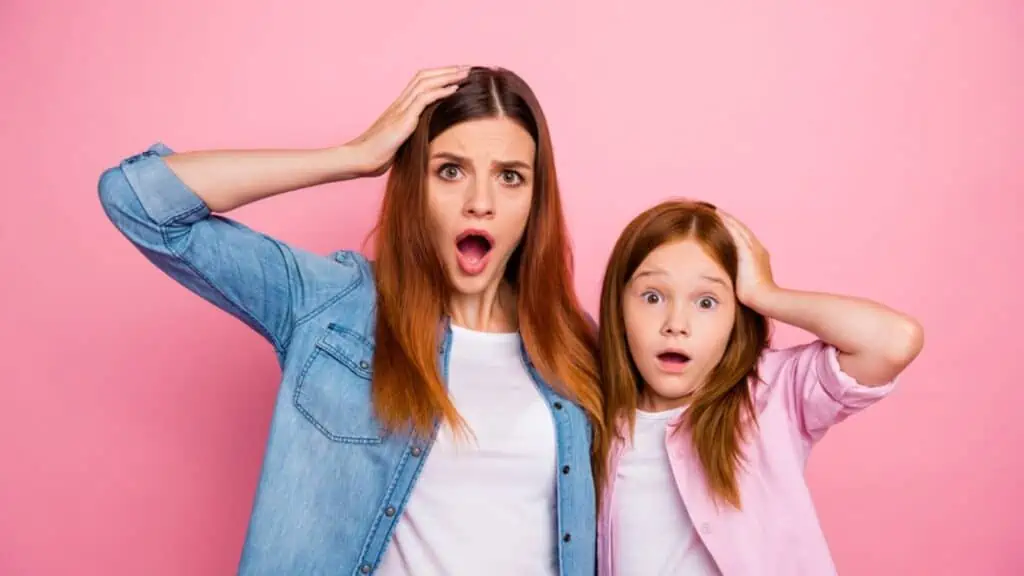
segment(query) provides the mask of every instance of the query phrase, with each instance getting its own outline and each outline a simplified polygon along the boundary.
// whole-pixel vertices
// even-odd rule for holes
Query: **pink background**
[[[778,280],[791,287],[851,292],[891,303],[920,317],[927,330],[926,348],[894,397],[832,431],[812,457],[808,477],[841,574],[1018,574],[1024,572],[1024,508],[1019,497],[1024,461],[1020,353],[1024,137],[1024,9],[1006,1],[803,2],[783,7],[751,2],[554,2],[531,0],[495,5],[474,0],[422,2],[240,2],[39,2],[7,0],[0,9],[3,205],[0,228],[3,251],[0,431],[0,574],[197,575],[234,573],[258,476],[278,375],[272,350],[244,326],[191,295],[150,266],[104,219],[95,191],[101,169],[159,139],[178,149],[232,146],[317,146],[350,139],[371,122],[419,67],[456,63],[500,64],[517,70],[534,86],[550,118],[578,261],[577,290],[594,311],[602,266],[618,231],[639,210],[669,195],[701,196],[744,218],[771,250]],[[234,215],[255,227],[316,251],[357,247],[372,223],[383,181],[374,179],[267,200]],[[783,330],[778,341],[791,344],[802,336]]]

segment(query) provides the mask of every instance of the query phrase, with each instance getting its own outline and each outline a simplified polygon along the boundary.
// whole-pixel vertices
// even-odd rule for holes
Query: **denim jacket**
[[[163,158],[172,151],[159,143],[105,171],[99,181],[99,195],[104,210],[116,227],[153,263],[183,286],[249,325],[272,344],[283,371],[256,495],[238,570],[243,575],[371,575],[378,566],[432,444],[404,434],[382,433],[371,403],[376,291],[370,263],[358,253],[343,250],[326,257],[299,250],[216,214],[169,169]],[[591,428],[584,412],[546,385],[523,350],[525,364],[551,410],[557,437],[557,551],[561,576],[592,576],[595,572],[596,511],[590,459]],[[438,358],[446,379],[450,333],[445,322]]]

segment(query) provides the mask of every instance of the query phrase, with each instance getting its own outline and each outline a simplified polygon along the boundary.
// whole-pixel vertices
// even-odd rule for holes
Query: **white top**
[[[656,413],[637,411],[636,426],[632,446],[623,453],[615,478],[615,494],[612,513],[616,515],[613,558],[616,576],[691,576],[718,575],[719,571],[696,531],[678,491],[668,457],[666,437],[672,432],[667,425],[684,409],[677,409]]]
[[[449,364],[449,394],[471,432],[455,439],[449,426],[442,427],[422,469],[377,573],[386,576],[490,576],[557,575],[556,510],[555,494],[557,458],[556,433],[550,409],[529,374],[520,354],[520,335],[476,332],[453,325]]]

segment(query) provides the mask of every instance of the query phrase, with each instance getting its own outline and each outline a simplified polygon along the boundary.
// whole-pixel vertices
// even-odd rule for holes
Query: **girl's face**
[[[641,409],[655,411],[665,410],[685,404],[689,395],[703,385],[726,351],[736,318],[737,306],[733,284],[728,274],[716,260],[697,241],[686,239],[661,245],[646,257],[629,280],[623,294],[623,312],[628,348],[644,382],[638,405]]]
[[[465,295],[478,294],[500,282],[509,259],[522,238],[530,213],[533,196],[535,144],[529,133],[516,123],[503,117],[462,122],[439,134],[430,144],[427,180],[428,205],[437,230],[436,245],[455,293]]]

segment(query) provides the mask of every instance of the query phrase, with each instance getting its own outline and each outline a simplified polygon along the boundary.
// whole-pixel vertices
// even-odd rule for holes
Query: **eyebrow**
[[[667,275],[667,272],[659,268],[649,268],[636,273],[635,273],[631,279],[631,281],[635,281],[648,276],[663,276]]]
[[[532,171],[532,166],[528,163],[516,160],[508,160],[504,161],[498,161],[494,164],[503,169],[519,169],[528,171]],[[470,162],[467,158],[448,152],[438,152],[431,157],[434,159],[445,159],[462,164],[469,164]]]
[[[653,267],[641,271],[633,276],[633,278],[629,281],[635,281],[641,278],[651,276],[665,276],[669,274],[666,271],[660,268]],[[718,284],[729,290],[729,286],[727,282],[718,276],[704,275],[700,275],[701,279],[709,282]]]
[[[721,278],[717,276],[702,275],[701,278],[707,281],[718,284],[727,289],[730,287],[727,282]]]

